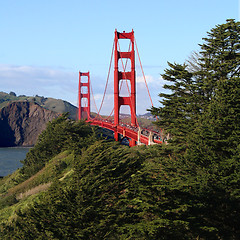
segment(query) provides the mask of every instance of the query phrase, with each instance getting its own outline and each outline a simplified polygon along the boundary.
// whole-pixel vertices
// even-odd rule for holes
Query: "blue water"
[[[10,174],[22,166],[22,164],[20,161],[20,160],[24,160],[28,151],[31,149],[29,148],[28,148],[20,147],[22,148],[16,147],[12,148],[0,148],[0,176],[5,176],[9,174]]]

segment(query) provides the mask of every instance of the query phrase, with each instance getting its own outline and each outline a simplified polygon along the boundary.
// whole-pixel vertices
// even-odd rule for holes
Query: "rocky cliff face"
[[[35,144],[39,134],[46,128],[46,124],[50,121],[57,117],[59,114],[49,110],[43,108],[37,104],[32,102],[14,102],[0,110],[0,147],[25,146],[31,146]]]

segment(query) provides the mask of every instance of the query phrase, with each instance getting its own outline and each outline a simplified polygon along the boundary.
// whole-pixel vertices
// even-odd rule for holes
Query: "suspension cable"
[[[99,111],[97,108],[94,96],[92,86],[90,81],[90,86],[92,95],[93,97],[95,108],[96,108],[98,113],[97,114],[93,120],[95,120],[98,116],[102,119],[107,120],[112,116],[114,109],[114,107],[112,110],[110,114],[107,118],[104,118],[99,114],[103,104],[104,98],[103,96],[103,100],[102,98],[101,108],[100,106]],[[113,56],[114,48],[114,43],[113,41],[113,45],[111,57],[110,66],[109,68],[107,82],[108,82],[109,80],[111,65]],[[106,82],[106,84],[104,94],[104,96],[105,96],[106,91],[108,83],[107,84]],[[121,91],[123,83],[123,81],[121,81],[120,90]],[[127,58],[125,65],[125,70],[127,65],[128,60]],[[128,51],[130,51],[131,43],[129,43],[129,46]]]
[[[96,116],[92,119],[91,118],[92,121],[96,119],[98,116],[102,119],[104,119],[99,113],[99,111],[97,107],[93,92],[92,86],[90,82],[91,96],[92,94],[94,104],[97,111],[97,112]]]
[[[110,73],[111,69],[112,61],[114,49],[114,41],[113,44],[112,50],[110,63],[108,72],[107,81],[105,87],[103,98],[101,104],[101,106],[100,106],[98,114],[100,113],[103,103],[105,97],[108,84],[109,80]]]
[[[107,79],[105,87],[104,93],[101,104],[99,110],[97,108],[95,100],[91,83],[90,82],[90,87],[94,102],[95,107],[97,111],[97,114],[93,120],[95,120],[98,116],[102,119],[104,119],[100,114],[100,112],[102,108],[106,93],[107,87],[108,85],[111,68],[113,55],[114,49],[114,41],[113,44],[111,58],[108,73]],[[153,102],[150,93],[147,83],[145,75],[143,69],[137,46],[136,40],[134,37],[134,42],[136,46],[137,53],[139,61],[143,76],[144,80],[148,93],[152,105],[153,107]],[[130,99],[131,105],[131,107],[133,107],[132,98],[131,100],[131,95],[127,80],[128,79],[125,79]],[[125,77],[126,78],[126,68],[128,59],[126,60],[125,67],[123,63],[122,56],[121,59],[121,60],[124,73]],[[135,111],[133,111],[136,121],[137,126],[139,126],[137,118]],[[120,55],[121,56],[121,51],[119,41],[117,41]],[[113,108],[111,113],[110,114],[105,120],[108,120],[111,116],[114,110],[114,108]],[[123,80],[121,83],[120,90],[121,91]],[[131,43],[129,44],[129,48],[130,50]]]
[[[137,46],[136,40],[134,37],[134,40],[136,47],[138,57],[142,72],[145,83],[148,93],[152,106],[153,108],[153,103],[150,93],[147,83],[143,69],[140,57]]]
[[[114,49],[114,42],[113,40],[113,45],[112,50],[110,62],[108,73],[107,79],[104,91],[104,93],[101,104],[99,110],[97,110],[97,115],[96,116],[94,119],[98,118],[97,117],[98,116],[103,119],[100,114],[100,112],[102,108],[105,97],[108,84],[110,75],[111,68],[113,55]],[[94,97],[93,92],[92,90],[92,95],[95,103],[96,109],[97,109],[96,103]],[[92,87],[90,88],[92,89]]]
[[[91,94],[93,97],[94,106],[95,106],[97,113],[98,111],[98,110],[94,96],[92,86],[90,81],[90,88]]]

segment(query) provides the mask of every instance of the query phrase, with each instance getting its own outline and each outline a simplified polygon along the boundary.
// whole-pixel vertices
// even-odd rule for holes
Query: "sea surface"
[[[0,176],[5,176],[12,173],[13,172],[22,166],[22,164],[20,161],[25,159],[27,153],[30,149],[31,148],[19,147],[15,147],[11,148],[0,148]]]

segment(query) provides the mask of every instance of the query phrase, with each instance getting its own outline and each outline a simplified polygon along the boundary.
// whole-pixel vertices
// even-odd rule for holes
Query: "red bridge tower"
[[[130,107],[131,117],[131,124],[134,128],[137,124],[136,115],[136,92],[135,69],[135,62],[134,39],[134,31],[127,33],[125,31],[121,33],[116,30],[115,31],[115,48],[114,55],[115,59],[114,66],[114,123],[117,127],[119,124],[119,113],[121,105],[127,105]],[[125,97],[119,96],[119,91],[120,93],[119,86],[120,80],[125,80],[125,79],[130,81],[130,85],[131,87],[130,91],[130,95],[129,97]],[[130,51],[126,52],[120,52],[120,46],[118,49],[119,43],[118,39],[129,39],[130,41],[131,46]],[[119,71],[119,64],[123,64],[122,58],[123,59],[130,59],[131,63],[131,72],[125,72],[124,66],[123,68],[123,72]],[[115,132],[115,139],[117,142],[119,137],[117,132]],[[130,144],[132,146],[133,146],[137,143],[131,139]]]
[[[79,72],[79,81],[78,98],[78,102],[79,106],[78,111],[78,118],[79,120],[88,119],[90,118],[90,76],[89,72],[83,73],[84,72]],[[86,76],[87,77],[87,81],[83,81],[81,78],[82,76]],[[83,104],[87,102],[87,104],[85,105]]]

